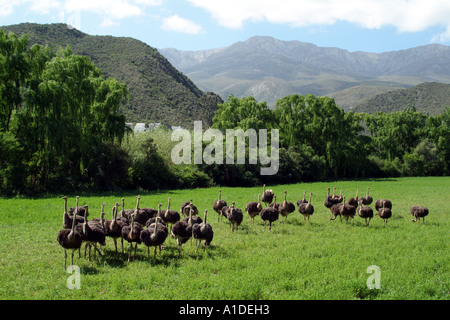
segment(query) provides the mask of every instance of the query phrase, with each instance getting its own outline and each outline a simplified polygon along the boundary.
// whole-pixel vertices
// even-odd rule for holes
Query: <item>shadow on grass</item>
[[[156,257],[154,253],[154,247],[149,248],[144,245],[139,245],[135,257],[134,255],[134,250],[131,255],[130,262],[128,262],[129,249],[124,248],[124,253],[122,253],[121,249],[117,252],[113,249],[109,249],[103,250],[103,255],[94,262],[114,268],[123,268],[136,261],[148,262],[152,266],[178,267],[187,259],[194,259],[198,260],[205,259],[213,259],[227,257],[228,253],[225,248],[211,244],[205,249],[202,242],[196,253],[196,244],[194,239],[192,243],[189,241],[182,246],[181,258],[179,255],[178,246],[173,243],[165,243],[161,252],[158,247]],[[83,267],[84,269],[83,273],[93,274],[98,272],[95,267]]]

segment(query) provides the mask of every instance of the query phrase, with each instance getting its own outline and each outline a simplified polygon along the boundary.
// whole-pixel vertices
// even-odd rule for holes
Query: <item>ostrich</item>
[[[300,204],[309,202],[306,200],[306,191],[304,191],[303,199],[297,200],[297,206],[300,206]],[[329,192],[328,194],[329,197]],[[328,190],[329,191],[329,187]]]
[[[344,195],[342,205],[340,208],[340,215],[345,218],[346,223],[348,223],[348,219],[351,218],[353,219],[356,212],[356,208],[352,206],[347,203],[345,203],[345,197]]]
[[[157,248],[159,247],[161,254],[161,247],[167,237],[167,230],[168,229],[164,230],[164,226],[160,222],[161,218],[157,215],[155,222],[151,224],[148,228],[144,229],[140,234],[140,241],[148,247],[148,259],[150,252],[150,247],[153,246],[154,248],[154,258],[156,258]]]
[[[85,244],[85,257],[86,255],[86,249],[89,248],[89,262],[91,259],[90,255],[91,251],[91,246],[95,247],[94,248],[94,260],[96,257],[97,250],[101,256],[102,254],[97,247],[97,243],[103,246],[106,245],[105,240],[105,233],[102,227],[97,223],[90,221],[90,224],[88,221],[88,205],[84,205],[85,213],[85,220],[82,226],[82,237]]]
[[[191,207],[192,209],[192,215],[196,215],[198,214],[198,210],[196,206],[193,204],[193,200],[191,198],[190,201],[187,201],[183,203],[180,209],[180,213],[187,217],[191,214]]]
[[[67,196],[65,196],[61,198],[64,199],[64,205],[63,224],[63,228],[66,229],[70,229],[72,228],[73,220],[75,220],[75,225],[80,224],[81,224],[84,222],[84,218],[80,216],[76,215],[74,215],[70,216],[67,212]]]
[[[295,211],[295,207],[294,203],[290,202],[289,202],[286,200],[287,196],[287,191],[284,191],[285,196],[284,197],[284,201],[279,205],[278,210],[282,217],[284,217],[284,223],[286,223],[287,217],[289,214]]]
[[[276,208],[272,207],[268,207],[261,210],[260,215],[261,218],[264,222],[265,225],[266,221],[269,221],[269,232],[271,232],[271,227],[273,222],[277,220],[278,220],[279,214],[278,210]]]
[[[229,207],[228,206],[224,206],[223,208],[222,206],[221,212],[221,216],[226,218],[227,216],[227,211]]]
[[[101,211],[100,218],[94,218],[89,221],[90,224],[92,224],[94,223],[101,228],[104,229],[104,217],[105,213],[104,211],[105,203],[102,203],[101,206]]]
[[[383,206],[383,205],[387,208],[392,209],[392,202],[390,200],[386,199],[377,199],[374,206],[376,211],[379,211]]]
[[[348,204],[356,208],[357,206],[358,208],[358,203],[359,203],[358,199],[358,195],[359,189],[357,189],[355,198],[350,198],[347,203]]]
[[[327,195],[324,201],[324,206],[329,209],[331,210],[331,207],[336,204],[331,195],[330,194],[330,189],[328,186],[327,191]]]
[[[167,234],[169,233],[168,226],[167,228],[167,224],[164,220],[161,214],[161,208],[162,204],[158,204],[158,215],[157,213],[156,217],[153,217],[148,220],[147,221],[145,226],[146,228],[150,227],[150,225],[155,223],[157,218],[161,218],[159,220],[159,227]]]
[[[202,223],[198,224],[194,224],[192,228],[192,232],[193,238],[197,240],[196,253],[197,253],[199,247],[202,240],[205,240],[204,244],[204,248],[206,248],[210,244],[213,239],[214,232],[213,231],[212,227],[209,223],[205,222],[207,221],[207,211],[205,208],[204,215],[204,219]]]
[[[264,183],[263,187],[263,191],[261,201],[265,203],[266,207],[267,206],[271,204],[274,197],[274,194],[272,189],[265,190],[266,186]]]
[[[83,206],[80,206],[78,205],[79,201],[79,196],[76,196],[76,206],[74,207],[70,207],[69,210],[69,215],[73,215],[76,210],[78,209],[78,211],[77,215],[80,216],[85,216],[85,210]]]
[[[167,209],[162,212],[162,215],[159,213],[161,216],[162,220],[163,221],[168,225],[171,230],[173,224],[180,220],[180,215],[177,211],[173,210],[170,210],[170,205],[171,197],[168,197],[168,205]],[[159,211],[160,213],[160,207],[159,207]]]
[[[219,193],[218,200],[214,201],[213,205],[213,209],[218,215],[218,222],[219,222],[222,215],[222,208],[227,205],[226,201],[222,200],[221,199],[221,189],[219,189]]]
[[[332,200],[337,201],[338,197],[336,194],[336,187],[333,187],[333,193],[331,197],[331,199],[334,199]]]
[[[131,219],[131,214],[133,214],[135,210],[133,209],[125,209],[125,198],[123,198],[121,199],[122,203],[122,209],[120,213],[119,220],[122,217],[128,220],[129,222]]]
[[[360,198],[358,201],[359,206],[357,208],[357,212],[360,217],[365,219],[366,226],[370,226],[369,225],[371,218],[373,218],[373,209],[368,206],[364,206],[363,203],[362,199]]]
[[[117,239],[122,237],[122,229],[123,227],[128,225],[128,223],[126,223],[121,220],[117,219],[117,211],[119,204],[120,203],[116,203],[112,210],[112,220],[105,221],[104,224],[105,232],[105,236],[112,237],[114,241],[116,253],[118,252],[117,247]],[[123,252],[123,238],[121,239],[122,249],[122,254]]]
[[[185,205],[184,211],[189,210],[189,212],[187,212],[187,217],[183,218],[184,219],[181,221],[189,222],[189,220],[191,225],[197,224],[203,222],[202,218],[201,218],[197,215],[198,211],[197,207],[194,205],[191,203],[186,206]]]
[[[152,208],[139,208],[140,197],[138,194],[137,198],[137,202],[136,207],[133,214],[131,214],[135,216],[135,222],[139,223],[142,226],[144,226],[149,218],[155,217],[158,211]]]
[[[243,216],[242,211],[241,209],[235,207],[235,203],[233,200],[232,204],[228,209],[226,213],[228,215],[226,215],[232,227],[232,231],[236,230],[235,229],[235,227],[237,231],[240,224],[241,224],[243,220]]]
[[[384,222],[384,226],[386,226],[387,222],[387,218],[388,220],[392,215],[391,209],[387,207],[386,206],[386,202],[383,202],[382,207],[376,214],[381,218],[382,218]]]
[[[420,218],[422,218],[422,223],[424,223],[424,219],[426,215],[427,216],[429,212],[428,208],[423,206],[412,206],[410,209],[410,211],[414,219],[410,220],[413,222],[416,222],[418,217],[420,222]]]
[[[327,196],[324,201],[324,206],[331,210],[332,206],[337,204],[341,202],[339,196],[335,195],[335,190],[336,188],[334,186],[333,191],[333,195],[330,195],[330,188],[327,188]]]
[[[305,223],[306,223],[306,218],[308,219],[308,223],[310,217],[314,212],[314,207],[311,203],[312,196],[312,192],[310,192],[309,202],[304,203],[300,203],[300,204],[298,207],[298,211],[303,215]]]
[[[344,201],[345,203],[344,198],[342,195],[342,190],[340,190],[340,192],[339,196],[335,196],[335,198],[338,203],[342,203]]]
[[[179,258],[181,258],[182,244],[186,243],[192,236],[192,218],[193,208],[191,208],[189,212],[189,217],[187,222],[183,220],[181,221],[176,222],[172,227],[171,233],[171,237],[176,238],[178,247],[179,254]]]
[[[122,228],[121,233],[123,239],[130,243],[130,248],[128,258],[128,262],[130,262],[132,249],[133,249],[133,243],[135,244],[134,251],[134,258],[136,258],[137,245],[141,243],[140,236],[140,235],[143,230],[143,228],[141,224],[136,222],[135,220],[135,216],[136,215],[132,214],[131,219],[131,224],[127,225]]]
[[[273,198],[274,202],[270,204],[269,203],[269,207],[272,207],[276,209],[277,211],[279,208],[280,204],[277,204],[276,201],[276,196],[275,194]]]
[[[67,251],[68,250],[72,250],[72,256],[71,254],[72,262],[72,266],[73,264],[73,258],[75,250],[79,250],[82,244],[82,236],[79,232],[75,230],[75,224],[72,224],[72,228],[70,229],[61,229],[57,234],[57,240],[60,245],[64,248],[64,254],[65,260],[64,265],[64,269],[66,269]],[[76,216],[77,212],[75,211],[74,219]]]
[[[262,209],[261,198],[261,194],[259,194],[258,197],[258,202],[248,202],[246,205],[245,211],[250,215],[252,223],[254,223],[254,217],[260,213]]]
[[[370,187],[367,188],[367,193],[365,197],[362,197],[363,201],[363,204],[366,205],[370,205],[373,201],[373,199],[369,194]]]
[[[328,220],[335,220],[337,216],[340,216],[340,220],[342,221],[341,208],[343,205],[342,203],[335,203],[337,204],[333,204],[330,209],[331,215],[330,219]]]

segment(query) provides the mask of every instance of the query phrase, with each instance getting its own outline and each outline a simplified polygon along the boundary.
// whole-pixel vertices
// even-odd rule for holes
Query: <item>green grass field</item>
[[[141,207],[155,207],[160,201],[166,208],[168,195],[172,197],[172,207],[178,209],[182,202],[192,198],[203,216],[203,210],[208,209],[208,220],[215,232],[212,246],[195,254],[195,246],[189,242],[183,246],[183,257],[179,260],[175,238],[167,238],[165,250],[155,260],[147,258],[147,248],[143,245],[138,246],[138,258],[128,263],[126,254],[115,254],[113,239],[107,239],[107,245],[102,249],[105,255],[94,261],[76,257],[73,263],[81,268],[80,289],[67,289],[67,279],[71,276],[64,268],[64,251],[56,240],[56,235],[62,224],[63,205],[62,194],[35,199],[0,199],[0,299],[231,299],[235,300],[254,299],[284,300],[289,299],[450,299],[450,276],[449,225],[450,177],[429,177],[355,181],[342,181],[270,186],[281,199],[284,191],[288,190],[288,200],[294,202],[303,197],[303,191],[314,192],[312,203],[316,208],[309,224],[305,224],[302,216],[297,211],[289,215],[286,225],[277,220],[269,234],[258,216],[253,226],[246,212],[240,230],[233,233],[225,220],[219,223],[211,205],[218,195],[218,188],[141,193]],[[364,220],[357,216],[348,223],[329,220],[330,214],[323,204],[327,187],[335,187],[348,197],[354,196],[358,187],[362,196],[369,185],[373,199],[388,198],[393,202],[393,215],[384,228],[382,219],[375,215],[368,228],[364,224]],[[106,218],[110,219],[112,205],[125,196],[127,209],[135,206],[135,193],[121,194],[80,194],[80,204],[89,204],[90,217],[99,217],[102,202],[106,203]],[[263,188],[222,188],[222,198],[229,203],[234,200],[237,207],[244,209],[247,202],[256,200]],[[427,206],[431,212],[424,223],[412,223],[409,208],[414,204]],[[371,275],[366,269],[373,265],[380,267],[380,289],[369,289],[366,282]],[[76,195],[69,195],[69,206],[74,205]]]

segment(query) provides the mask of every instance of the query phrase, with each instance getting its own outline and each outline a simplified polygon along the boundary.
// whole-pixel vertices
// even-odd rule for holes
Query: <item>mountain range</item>
[[[450,83],[450,47],[438,44],[433,44],[397,51],[379,53],[361,52],[350,52],[339,48],[319,47],[313,44],[296,41],[282,41],[268,36],[255,36],[245,41],[239,42],[226,47],[199,51],[182,51],[171,48],[158,49],[173,65],[191,79],[201,90],[217,92],[224,100],[231,94],[238,97],[253,96],[259,101],[266,101],[272,108],[278,99],[290,94],[309,94],[333,97],[339,105],[346,110],[351,109],[378,95],[397,89],[409,88],[425,82]]]
[[[119,81],[127,84],[130,95],[129,102],[121,106],[121,111],[125,114],[127,122],[160,122],[187,128],[193,127],[193,120],[201,120],[210,125],[218,104],[223,101],[218,95],[200,90],[190,79],[179,71],[163,56],[154,48],[138,40],[127,37],[99,36],[89,35],[64,24],[43,24],[25,23],[16,25],[0,27],[7,32],[12,32],[19,36],[28,34],[29,44],[49,45],[52,49],[57,50],[69,46],[74,54],[87,55],[103,72],[105,77],[114,77]]]
[[[272,108],[278,99],[291,94],[310,94],[333,97],[344,110],[354,109],[361,112],[390,111],[399,110],[412,106],[432,114],[440,113],[444,107],[450,105],[450,47],[434,44],[398,51],[380,53],[352,52],[337,48],[319,47],[313,44],[296,41],[282,41],[271,37],[259,36],[221,48],[197,51],[183,51],[175,49],[156,49],[141,41],[127,37],[100,36],[90,35],[62,24],[43,24],[25,23],[0,28],[20,35],[28,34],[30,45],[36,43],[48,45],[56,50],[70,46],[74,53],[88,56],[104,73],[105,77],[113,77],[129,86],[130,101],[120,107],[128,122],[162,122],[191,129],[194,120],[203,120],[205,124],[210,124],[218,105],[231,94],[237,97],[252,96],[259,101],[266,101]]]

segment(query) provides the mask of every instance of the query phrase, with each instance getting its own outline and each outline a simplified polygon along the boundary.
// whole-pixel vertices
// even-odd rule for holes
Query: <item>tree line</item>
[[[272,182],[280,183],[285,182],[314,181],[331,179],[412,176],[435,176],[448,175],[450,171],[450,110],[448,106],[443,113],[437,116],[430,116],[411,108],[389,113],[379,112],[374,114],[346,112],[335,103],[334,99],[327,97],[317,97],[310,94],[305,96],[293,94],[278,100],[272,111],[265,102],[258,102],[252,97],[237,98],[231,95],[219,108],[213,119],[213,127],[221,129],[238,128],[245,130],[249,128],[278,129],[280,134],[280,171],[276,176],[265,178]]]
[[[88,57],[73,54],[69,47],[55,52],[46,46],[30,45],[26,35],[20,37],[0,30],[0,193],[6,195],[83,190],[186,188],[214,185],[251,186],[263,183],[281,183],[344,178],[359,178],[416,175],[448,175],[450,170],[450,107],[438,116],[430,116],[410,108],[399,112],[373,114],[345,112],[329,97],[291,95],[278,100],[274,109],[270,109],[265,102],[258,102],[252,97],[239,98],[232,96],[220,104],[212,120],[212,127],[219,129],[278,129],[280,134],[280,168],[275,176],[260,176],[260,164],[192,164],[174,165],[170,160],[170,152],[174,145],[170,138],[171,132],[164,129],[149,133],[135,134],[125,126],[125,117],[118,108],[129,99],[127,86],[112,78],[106,78]]]

